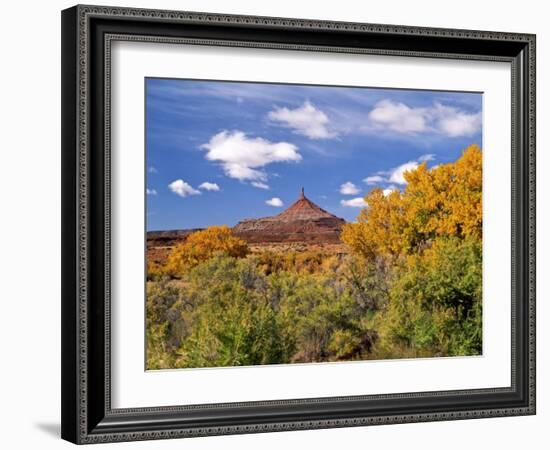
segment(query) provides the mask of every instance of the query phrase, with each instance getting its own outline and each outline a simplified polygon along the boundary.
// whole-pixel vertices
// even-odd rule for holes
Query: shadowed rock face
[[[334,243],[339,242],[339,237],[344,220],[324,210],[304,196],[303,187],[300,198],[286,210],[275,216],[257,219],[247,219],[240,222],[233,228],[234,233],[251,243],[268,242],[327,242]]]

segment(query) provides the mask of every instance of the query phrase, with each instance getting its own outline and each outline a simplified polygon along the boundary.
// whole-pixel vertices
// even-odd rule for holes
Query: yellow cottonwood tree
[[[200,231],[192,233],[184,242],[177,245],[170,254],[166,266],[166,271],[174,276],[180,275],[187,270],[194,267],[216,255],[221,255],[235,257],[243,257],[247,255],[248,251],[248,247],[245,241],[233,235],[232,231],[227,225],[221,226],[212,226]]]
[[[404,199],[400,192],[396,190],[385,197],[381,189],[376,188],[364,197],[369,207],[362,209],[355,223],[345,224],[340,239],[358,253],[370,259],[380,254],[389,255],[398,255],[407,245],[405,231],[407,227],[404,211]]]
[[[342,241],[347,244],[357,253],[370,259],[377,255],[396,256],[400,254],[410,254],[422,249],[438,237],[476,238],[481,240],[482,230],[482,152],[478,146],[474,145],[468,147],[457,161],[428,169],[425,162],[416,169],[403,174],[408,184],[403,192],[396,190],[385,197],[381,189],[374,189],[364,197],[368,206],[360,212],[356,223],[345,224],[341,236]]]
[[[478,146],[472,145],[466,149],[461,157],[454,163],[440,165],[428,171],[424,162],[417,170],[406,173],[405,178],[408,184],[404,194],[405,200],[408,204],[408,217],[413,220],[419,232],[430,238],[437,236],[445,236],[462,238],[471,237],[480,239],[482,232],[482,155],[481,150]]]

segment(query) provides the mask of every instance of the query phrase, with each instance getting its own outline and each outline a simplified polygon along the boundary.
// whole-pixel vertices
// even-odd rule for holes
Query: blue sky
[[[456,160],[469,144],[482,144],[482,94],[474,93],[347,87],[315,86],[146,78],[146,146],[147,230],[160,230],[194,228],[220,224],[235,225],[240,219],[274,215],[288,207],[298,198],[300,187],[304,186],[307,197],[328,211],[349,221],[354,221],[364,203],[362,197],[375,186],[387,191],[406,187],[403,173],[426,160],[429,167]]]

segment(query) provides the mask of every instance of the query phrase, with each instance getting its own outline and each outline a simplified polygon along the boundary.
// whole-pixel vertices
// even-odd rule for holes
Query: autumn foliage
[[[478,146],[472,145],[466,149],[461,157],[455,163],[443,164],[428,170],[425,161],[414,171],[407,172],[403,175],[408,183],[404,191],[395,190],[386,196],[381,189],[374,189],[364,198],[369,207],[362,210],[356,223],[345,224],[341,239],[358,253],[368,258],[372,258],[376,255],[389,255],[410,254],[424,247],[437,237],[456,237],[462,239],[470,237],[481,239],[482,231],[482,153]]]
[[[480,148],[474,145],[467,148],[457,161],[428,169],[425,162],[416,169],[404,174],[407,184],[403,192],[396,190],[385,196],[380,189],[374,189],[365,197],[368,207],[362,210],[356,222],[345,225],[341,238],[358,255],[373,263],[382,261],[391,280],[387,298],[378,314],[379,356],[388,357],[397,354],[410,357],[437,355],[475,354],[481,351],[482,221],[482,153]]]
[[[387,194],[377,187],[365,196],[367,207],[360,212],[356,222],[345,225],[340,239],[349,249],[349,254],[319,251],[251,252],[243,240],[235,236],[228,226],[215,226],[192,234],[173,249],[165,266],[150,264],[147,291],[147,368],[207,367],[285,363],[467,355],[480,355],[482,347],[482,152],[478,146],[469,146],[457,161],[430,168],[424,163],[414,170],[405,173],[406,187]]]
[[[225,226],[213,226],[201,231],[190,234],[185,241],[175,247],[169,256],[166,267],[166,271],[173,276],[177,276],[205,261],[217,255],[228,256],[238,258],[246,256],[248,252],[248,248],[245,241],[233,235],[232,231],[229,227]]]

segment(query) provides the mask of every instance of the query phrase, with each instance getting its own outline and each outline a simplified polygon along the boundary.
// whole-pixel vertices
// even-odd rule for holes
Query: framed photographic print
[[[76,444],[535,414],[535,35],[89,6],[76,6],[62,12],[62,185],[63,189],[62,352],[62,437]]]

